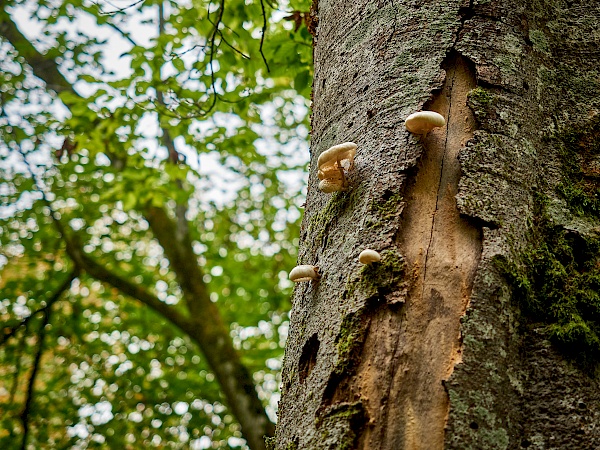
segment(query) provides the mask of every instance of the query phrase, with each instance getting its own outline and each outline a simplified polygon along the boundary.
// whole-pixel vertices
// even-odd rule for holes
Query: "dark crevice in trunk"
[[[317,333],[314,333],[305,344],[303,348],[299,363],[299,379],[302,384],[310,374],[317,362],[317,357],[320,345]]]

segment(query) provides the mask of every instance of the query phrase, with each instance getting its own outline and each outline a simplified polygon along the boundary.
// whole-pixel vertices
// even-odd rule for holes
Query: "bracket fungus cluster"
[[[366,265],[381,261],[381,256],[377,251],[370,249],[365,249],[360,253],[359,258],[359,262],[362,264]]]
[[[318,159],[318,168],[319,188],[322,192],[330,193],[346,189],[346,180],[344,170],[351,170],[354,165],[354,157],[356,153],[357,144],[350,142],[345,143],[334,146],[323,152]]]
[[[445,126],[446,122],[444,117],[439,113],[432,111],[423,111],[415,113],[408,116],[405,121],[405,126],[408,131],[414,134],[425,135],[434,128]]]
[[[321,277],[318,272],[318,267],[310,265],[299,265],[290,271],[289,275],[289,279],[295,283],[309,281],[317,280]]]

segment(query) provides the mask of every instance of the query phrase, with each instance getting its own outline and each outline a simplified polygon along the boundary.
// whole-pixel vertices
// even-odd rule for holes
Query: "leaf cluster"
[[[298,155],[308,134],[307,99],[312,71],[311,37],[303,26],[295,32],[271,21],[275,6],[234,0],[226,2],[132,2],[131,7],[114,11],[95,2],[38,1],[27,20],[41,29],[40,35],[28,38],[44,64],[57,64],[70,87],[59,90],[34,76],[34,61],[19,43],[4,38],[0,44],[0,287],[0,448],[21,448],[23,438],[34,448],[106,448],[187,447],[193,444],[235,449],[245,445],[238,422],[228,407],[215,376],[197,344],[163,315],[82,270],[72,256],[72,247],[120,279],[141,287],[181,315],[189,314],[179,280],[147,220],[149,208],[163,208],[175,224],[183,207],[191,245],[211,300],[216,306],[270,416],[274,417],[291,286],[285,275],[295,261],[306,155]],[[20,1],[6,2],[1,21],[25,14]],[[52,305],[48,302],[75,269],[77,277]],[[309,8],[300,2],[294,8]]]

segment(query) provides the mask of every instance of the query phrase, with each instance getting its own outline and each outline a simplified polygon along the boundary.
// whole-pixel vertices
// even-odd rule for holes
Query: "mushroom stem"
[[[340,174],[342,182],[342,190],[346,189],[347,185],[346,176],[345,178],[344,170],[341,164],[338,161],[338,170]]]

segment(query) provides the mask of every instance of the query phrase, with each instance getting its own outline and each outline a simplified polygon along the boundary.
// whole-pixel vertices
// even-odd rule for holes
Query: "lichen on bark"
[[[321,283],[296,289],[284,369],[286,388],[280,404],[277,449],[295,441],[299,448],[321,448],[315,419],[339,406],[361,404],[351,448],[457,448],[590,448],[600,444],[600,385],[592,370],[582,370],[561,352],[558,335],[572,343],[595,342],[594,293],[599,223],[595,200],[597,163],[594,139],[600,105],[600,26],[591,18],[600,16],[600,2],[546,0],[460,1],[395,1],[391,4],[370,1],[321,0],[315,62],[312,159],[330,145],[351,140],[359,145],[349,192],[330,198],[316,190],[316,173],[310,173],[308,203],[301,240],[300,259],[318,265],[324,274]],[[410,253],[410,226],[433,211],[439,228],[456,222],[474,230],[473,242],[480,238],[471,289],[448,289],[463,296],[440,295],[437,285],[451,286],[443,271],[418,265],[419,247]],[[402,122],[409,113],[438,106],[453,96],[447,80],[459,67],[468,69],[454,110],[477,120],[477,128],[455,116],[450,121],[447,137],[460,136],[459,142],[443,148],[460,148],[458,158],[444,159],[461,170],[457,190],[430,197],[415,187],[426,170],[441,137],[435,133],[424,139],[406,134]],[[444,377],[426,386],[419,371],[440,354],[423,351],[421,358],[411,356],[411,348],[432,349],[439,336],[451,336],[453,344]],[[361,269],[355,258],[366,247],[395,255],[395,269],[386,278],[377,266]],[[320,428],[327,431],[328,449],[347,441],[348,420],[334,414]],[[316,334],[320,347],[310,374],[299,384],[298,367],[304,349]],[[434,397],[447,414],[435,415],[435,440],[421,440],[426,406]],[[529,312],[509,277],[510,269],[534,286]],[[416,296],[412,291],[419,276],[430,280],[421,284],[430,295]],[[435,204],[445,197],[451,214],[444,217]],[[440,387],[442,396],[419,396],[408,391],[426,393]],[[572,325],[561,319],[576,314],[583,320]],[[549,298],[555,299],[555,312],[541,306]],[[415,217],[419,202],[433,205]],[[447,322],[451,298],[455,299],[452,321]],[[515,266],[500,268],[497,261],[507,261]],[[446,324],[444,333],[435,331],[440,323]],[[457,210],[459,219],[445,220]],[[538,199],[545,198],[543,216]]]

